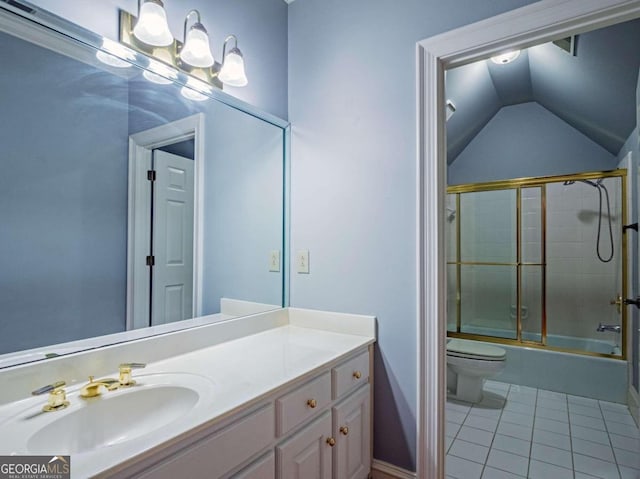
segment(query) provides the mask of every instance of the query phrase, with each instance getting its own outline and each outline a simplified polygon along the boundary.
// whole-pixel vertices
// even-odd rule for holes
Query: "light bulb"
[[[156,46],[167,46],[172,44],[174,39],[169,29],[166,13],[160,0],[148,0],[140,7],[139,18],[133,31],[136,38],[149,45]]]
[[[222,67],[218,76],[219,80],[228,85],[238,87],[246,86],[248,82],[245,72],[244,62],[242,54],[238,48],[233,48],[225,57]]]
[[[208,33],[201,23],[195,23],[190,29],[186,36],[185,43],[180,53],[180,58],[186,63],[195,67],[206,68],[214,65],[214,59],[210,50]]]

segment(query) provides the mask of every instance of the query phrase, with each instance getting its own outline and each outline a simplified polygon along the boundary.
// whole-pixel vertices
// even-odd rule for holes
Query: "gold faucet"
[[[47,404],[42,409],[43,412],[51,412],[66,408],[70,404],[66,397],[66,393],[63,387],[66,385],[65,381],[59,381],[40,388],[32,392],[32,395],[41,395],[47,393],[49,393]]]
[[[83,398],[93,398],[101,395],[101,387],[105,388],[109,391],[115,390],[121,387],[129,387],[136,384],[131,375],[132,369],[144,368],[147,365],[143,363],[123,363],[119,365],[119,379],[107,378],[96,380],[95,381],[93,376],[89,376],[89,382],[82,387],[80,391],[80,396]]]
[[[107,390],[112,391],[118,388],[120,384],[119,380],[111,378],[105,378],[94,381],[94,377],[89,375],[89,382],[82,387],[80,391],[80,396],[83,398],[93,398],[101,395],[100,387],[105,387]]]
[[[146,363],[123,363],[119,365],[119,383],[120,387],[127,387],[135,385],[136,381],[132,379],[132,369],[137,369],[146,367]]]

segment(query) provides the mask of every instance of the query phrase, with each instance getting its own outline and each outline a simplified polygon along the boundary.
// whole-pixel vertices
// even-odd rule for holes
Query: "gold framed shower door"
[[[551,346],[547,344],[547,305],[546,301],[547,279],[546,241],[547,237],[547,218],[546,185],[553,183],[619,177],[621,182],[621,225],[627,224],[627,169],[617,169],[609,171],[588,172],[568,175],[522,178],[489,182],[455,185],[447,187],[447,194],[456,194],[456,261],[447,261],[447,265],[456,266],[456,331],[448,331],[446,336],[466,339],[585,355],[626,360],[627,310],[624,306],[621,313],[621,355],[601,353]],[[497,262],[461,261],[461,194],[465,193],[504,190],[516,189],[516,262]],[[516,266],[516,339],[462,332],[461,277],[464,265],[473,266]],[[522,221],[522,188],[541,187],[541,263],[522,261],[521,231]],[[536,266],[541,268],[542,281],[541,290],[541,310],[540,341],[524,340],[522,334],[522,267]],[[621,231],[621,271],[622,297],[627,298],[627,240],[625,230]]]

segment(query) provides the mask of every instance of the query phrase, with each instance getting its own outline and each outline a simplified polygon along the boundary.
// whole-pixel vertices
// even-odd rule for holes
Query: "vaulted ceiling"
[[[578,35],[576,39],[576,56],[572,55],[552,43],[542,44],[522,51],[519,57],[511,63],[501,65],[485,60],[449,70],[446,75],[446,98],[452,101],[457,109],[447,123],[448,160],[452,163],[457,157],[502,107],[527,102],[536,102],[563,120],[614,155],[618,153],[636,125],[635,95],[640,65],[640,19]]]

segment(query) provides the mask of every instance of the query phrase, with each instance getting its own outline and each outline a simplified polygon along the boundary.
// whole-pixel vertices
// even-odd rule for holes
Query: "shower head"
[[[582,182],[586,184],[588,184],[596,188],[600,186],[600,181],[601,183],[602,179],[598,179],[597,182],[595,182],[588,180],[579,180]]]
[[[604,178],[600,178],[595,182],[588,180],[576,180],[578,181],[587,184],[596,188],[600,186]],[[566,186],[572,185],[576,183],[576,181],[574,180],[569,180],[562,183]]]

